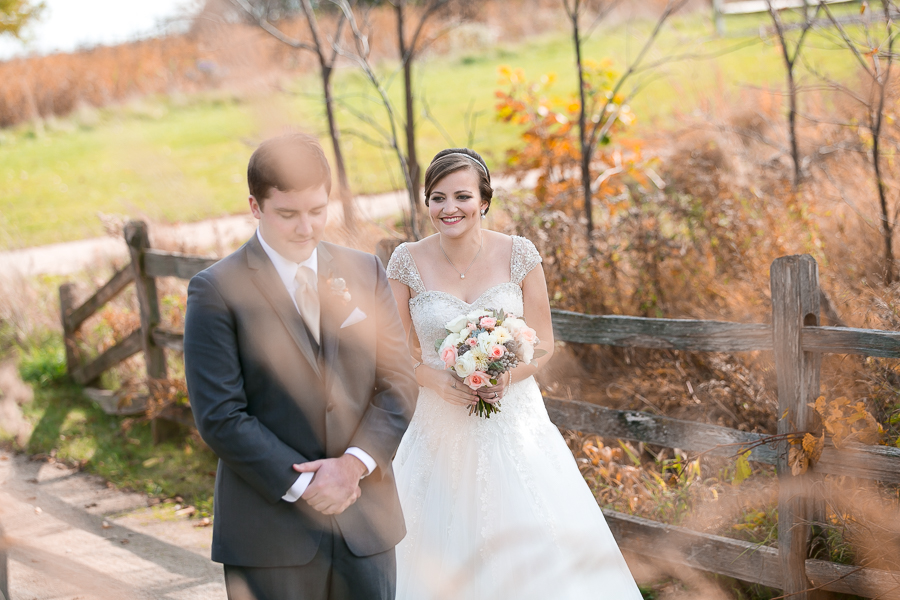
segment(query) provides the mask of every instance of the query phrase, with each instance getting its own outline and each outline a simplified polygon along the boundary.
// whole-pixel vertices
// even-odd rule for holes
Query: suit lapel
[[[248,266],[251,270],[253,282],[271,305],[281,320],[299,349],[320,378],[322,376],[316,353],[313,348],[310,335],[306,327],[276,270],[255,235],[246,243]]]
[[[329,251],[326,244],[320,243],[318,247],[318,288],[321,311],[321,342],[325,372],[326,390],[330,389],[333,379],[332,375],[334,370],[332,366],[336,361],[339,349],[340,337],[340,327],[351,312],[353,306],[350,302],[346,302],[332,287],[333,280],[342,277],[332,255]]]

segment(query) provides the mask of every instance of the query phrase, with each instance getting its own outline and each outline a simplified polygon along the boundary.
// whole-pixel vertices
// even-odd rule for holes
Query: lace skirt
[[[421,388],[415,415],[393,462],[408,533],[397,549],[398,575],[397,600],[545,599],[590,598],[616,600],[640,600],[640,594],[600,510],[559,431],[549,419],[537,383],[531,378],[510,386],[498,414],[488,419],[468,415],[467,409],[447,403],[431,390]]]

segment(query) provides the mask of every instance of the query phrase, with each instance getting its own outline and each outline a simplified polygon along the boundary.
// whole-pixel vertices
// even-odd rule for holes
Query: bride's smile
[[[488,204],[482,200],[479,190],[479,179],[472,169],[464,169],[445,176],[433,189],[429,197],[429,207],[430,217],[437,231],[444,236],[451,238],[459,238],[477,234],[480,229],[480,211]]]

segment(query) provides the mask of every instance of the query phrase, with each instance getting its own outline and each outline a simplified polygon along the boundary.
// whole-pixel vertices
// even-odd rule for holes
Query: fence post
[[[68,373],[71,377],[79,366],[78,353],[75,337],[75,331],[71,328],[69,316],[75,307],[74,294],[74,283],[64,283],[59,288],[60,309],[67,370]]]
[[[820,304],[817,263],[810,255],[796,255],[776,259],[772,264],[770,273],[773,310],[773,341],[778,387],[778,434],[800,431],[815,431],[815,412],[808,406],[819,394],[819,379],[821,355],[802,351],[801,342],[802,326],[818,326]],[[789,443],[783,443],[777,462],[779,486],[778,515],[778,540],[784,592],[794,600],[813,600],[823,597],[818,593],[807,591],[811,586],[806,576],[805,565],[809,550],[810,524],[815,511],[815,504],[811,492],[811,475],[792,476],[788,460]]]
[[[149,236],[146,223],[139,221],[129,221],[124,228],[124,236],[129,249],[140,313],[142,344],[148,379],[167,379],[167,371],[164,349],[154,342],[152,334],[160,322],[160,317],[157,291],[154,279],[146,275],[143,264],[144,251],[150,247]],[[154,442],[158,443],[164,436],[159,419],[152,419],[151,426]]]
[[[712,0],[714,22],[717,36],[723,36],[725,33],[725,29],[724,16],[722,12],[722,6],[723,0]]]

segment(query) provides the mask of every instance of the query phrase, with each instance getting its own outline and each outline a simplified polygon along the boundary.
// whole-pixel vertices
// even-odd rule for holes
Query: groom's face
[[[255,197],[249,196],[250,207],[254,217],[258,219],[260,231],[264,240],[277,252],[286,259],[299,263],[308,259],[324,234],[327,218],[328,195],[324,186],[302,190],[283,192],[272,188],[261,206]]]

